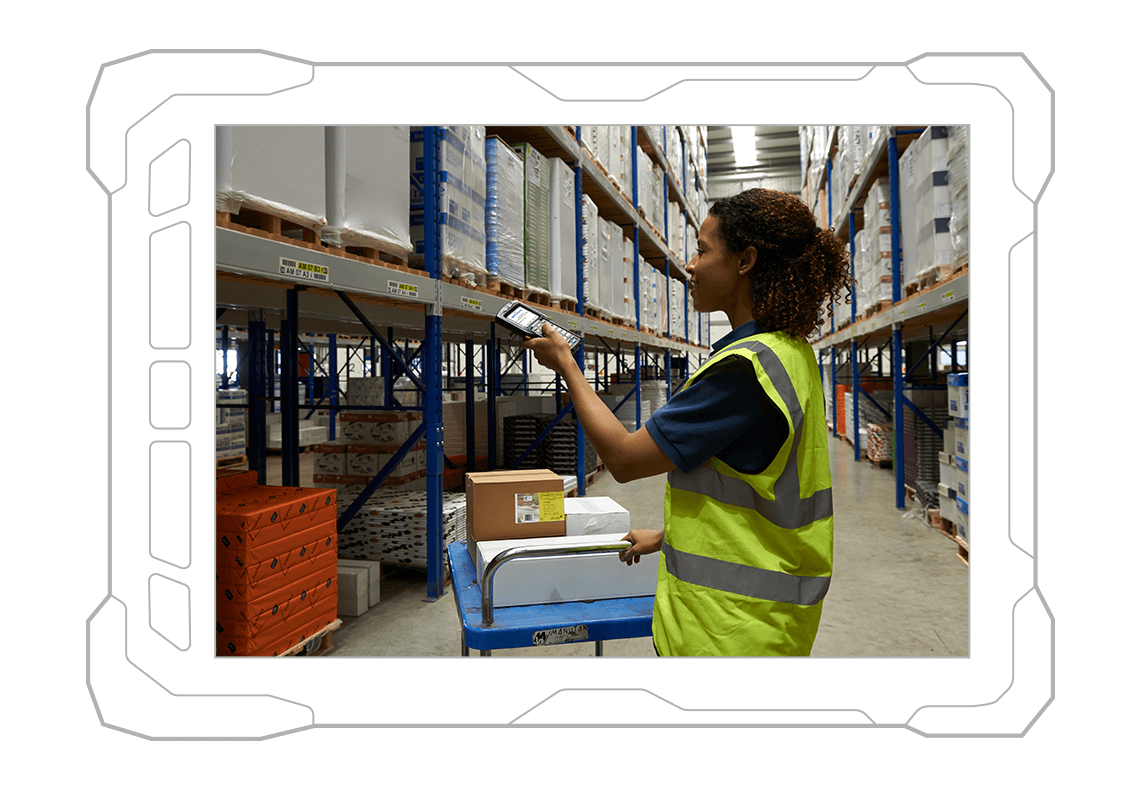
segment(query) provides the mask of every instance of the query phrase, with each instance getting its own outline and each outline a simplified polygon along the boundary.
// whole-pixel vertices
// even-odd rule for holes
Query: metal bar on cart
[[[632,546],[631,542],[623,541],[617,543],[567,547],[516,547],[505,550],[494,557],[485,568],[481,579],[482,601],[482,627],[490,627],[493,623],[493,584],[495,572],[505,563],[517,558],[555,557],[571,555],[596,554],[606,554],[622,551]]]

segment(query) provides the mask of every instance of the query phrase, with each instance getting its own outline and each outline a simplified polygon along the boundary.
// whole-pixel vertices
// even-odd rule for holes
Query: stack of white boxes
[[[669,310],[670,314],[669,330],[670,336],[681,337],[685,336],[685,290],[683,282],[669,277],[668,281],[670,292]]]
[[[608,305],[611,315],[615,321],[622,322],[627,318],[626,312],[624,266],[627,249],[627,240],[623,233],[622,227],[616,223],[609,222],[610,243],[609,248],[609,268],[601,272],[601,276],[609,279],[609,291],[610,299]]]
[[[549,215],[550,236],[549,251],[550,290],[553,298],[577,302],[577,270],[576,255],[577,241],[575,223],[575,186],[574,171],[560,158],[555,157],[548,160],[550,172]]]
[[[611,309],[612,291],[612,284],[609,270],[611,258],[611,245],[612,223],[599,216],[597,224],[598,276],[597,283],[597,292],[592,288],[592,297],[595,301],[601,316],[604,320],[610,320],[614,317]],[[620,244],[620,240],[615,240],[615,244]]]
[[[599,227],[597,206],[589,196],[584,193],[582,197],[583,275],[583,295],[586,306],[596,310],[599,308],[598,291],[600,251],[599,247]]]
[[[622,257],[618,260],[614,273],[614,281],[615,293],[622,296],[616,297],[614,312],[621,320],[633,323],[635,306],[633,293],[636,265],[636,260],[633,242],[632,238],[623,238]]]
[[[947,157],[948,151],[947,126],[933,126],[926,129],[919,139],[910,145],[899,160],[902,265],[904,287],[913,284],[922,276],[936,275],[936,279],[949,273],[952,256],[950,226],[951,204],[947,178]]]
[[[866,255],[866,301],[859,303],[858,309],[862,312],[864,306],[869,307],[881,301],[892,301],[892,249],[890,183],[885,176],[870,184],[863,211]]]
[[[494,603],[496,607],[597,600],[654,595],[657,575],[657,562],[644,562],[628,565],[619,562],[613,553],[583,553],[569,555],[516,559],[501,565],[494,576]],[[476,575],[481,579],[485,567],[500,553],[518,546],[553,550],[562,548],[618,544],[630,531],[630,513],[608,497],[580,497],[565,499],[566,535],[541,538],[521,538],[478,541],[476,556]]]
[[[948,411],[953,421],[954,437],[954,466],[956,507],[954,520],[958,528],[958,535],[969,542],[969,502],[970,498],[969,477],[969,394],[967,373],[948,374]]]
[[[549,161],[531,145],[524,143],[514,147],[516,152],[522,157],[524,165],[524,286],[537,293],[549,295],[551,291],[550,248],[551,243],[550,210],[551,175]]]
[[[409,128],[405,126],[366,126],[325,127],[326,180],[326,209],[327,225],[321,229],[322,241],[337,247],[356,246],[379,250],[407,260],[413,249],[410,236],[410,197],[405,188],[409,178]]]
[[[246,403],[247,392],[242,389],[227,389],[216,391],[216,403],[220,407],[215,409],[216,415],[216,459],[224,459],[245,456],[246,448],[246,410],[238,406],[221,406],[230,403]]]
[[[481,126],[443,126],[438,152],[440,176],[441,250],[442,274],[476,285],[484,285],[486,281],[486,244],[485,209],[487,173],[485,147],[485,128]],[[416,258],[424,256],[424,127],[410,127],[411,184],[410,189],[410,232]]]
[[[523,161],[508,144],[497,138],[488,138],[485,143],[485,154],[487,165],[487,198],[485,210],[485,222],[487,241],[486,251],[488,274],[516,288],[524,288],[524,182]]]

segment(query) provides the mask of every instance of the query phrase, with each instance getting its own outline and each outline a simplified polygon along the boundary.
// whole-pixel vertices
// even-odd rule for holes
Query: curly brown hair
[[[751,189],[730,197],[714,201],[708,213],[718,219],[718,231],[728,250],[738,254],[751,245],[757,250],[757,261],[749,275],[752,286],[752,316],[772,330],[781,330],[794,337],[807,338],[824,320],[827,301],[851,300],[843,294],[843,288],[855,285],[847,250],[831,230],[819,228],[811,211],[800,199],[788,193],[763,189]]]

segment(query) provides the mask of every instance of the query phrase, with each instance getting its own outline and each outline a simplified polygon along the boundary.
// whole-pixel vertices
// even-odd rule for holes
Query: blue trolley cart
[[[470,648],[479,650],[481,656],[490,655],[492,649],[498,649],[595,641],[597,657],[602,655],[602,642],[606,640],[650,636],[654,596],[494,608],[493,594],[494,574],[502,564],[516,558],[583,553],[617,552],[630,545],[625,543],[557,550],[530,548],[516,548],[500,554],[486,568],[482,579],[477,579],[475,568],[465,543],[453,542],[447,548],[458,614],[462,628],[462,656],[468,656]]]

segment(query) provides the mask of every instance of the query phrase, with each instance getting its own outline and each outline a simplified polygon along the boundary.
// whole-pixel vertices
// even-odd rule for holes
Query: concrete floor
[[[852,449],[840,439],[830,439],[835,517],[834,572],[812,656],[826,657],[940,657],[969,655],[968,600],[969,570],[957,556],[957,545],[937,531],[895,507],[895,473],[854,460]],[[460,656],[460,628],[450,585],[436,602],[427,602],[425,573],[399,569],[381,582],[381,601],[360,617],[342,617],[342,625],[332,636],[333,649],[325,656]],[[619,485],[604,471],[586,494],[612,497],[630,511],[634,528],[662,528],[665,475]],[[594,656],[594,642],[495,651],[492,656]],[[649,637],[604,642],[603,651],[607,657],[638,657],[655,656]],[[302,454],[301,485],[312,481],[312,455]],[[280,458],[270,457],[267,473],[270,484],[280,482]]]

